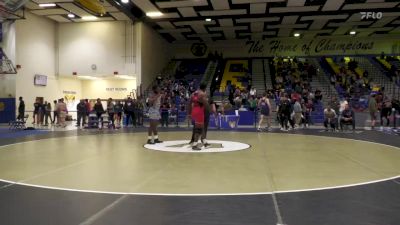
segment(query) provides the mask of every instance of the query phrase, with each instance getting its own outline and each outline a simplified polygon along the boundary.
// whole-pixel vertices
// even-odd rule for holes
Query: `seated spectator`
[[[326,109],[324,111],[324,125],[327,132],[328,130],[328,124],[334,130],[335,130],[336,124],[336,118],[337,116],[334,110],[328,105]]]
[[[252,87],[250,90],[250,97],[251,95],[254,99],[256,96],[257,92],[255,87]]]
[[[317,89],[315,92],[315,96],[314,96],[316,101],[322,101],[322,94],[321,90]]]
[[[340,127],[342,131],[343,129],[343,125],[352,125],[353,132],[355,129],[355,115],[353,110],[351,109],[350,108],[348,104],[346,104],[344,109],[341,114],[340,123]]]

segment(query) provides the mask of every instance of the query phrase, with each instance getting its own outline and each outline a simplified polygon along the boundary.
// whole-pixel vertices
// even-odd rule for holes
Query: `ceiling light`
[[[54,7],[57,5],[54,3],[43,3],[38,5],[41,7]]]
[[[355,35],[356,33],[356,31],[350,31],[350,35]]]
[[[211,22],[213,20],[210,18],[206,18],[205,21],[207,22]]]
[[[294,37],[299,37],[300,35],[300,33],[294,33]]]
[[[137,79],[133,76],[127,75],[116,75],[113,77],[121,79],[132,80]]]
[[[68,16],[70,18],[75,18],[75,15],[71,13],[69,13]]]
[[[98,78],[97,77],[82,75],[78,75],[77,77],[81,79],[93,80],[97,80]]]
[[[97,20],[98,18],[94,16],[84,16],[83,15],[82,20],[86,20],[90,21],[93,20]]]
[[[129,3],[129,0],[121,0],[121,2],[125,4]]]
[[[161,17],[163,14],[160,12],[149,12],[145,14],[147,15],[145,16],[152,17]]]

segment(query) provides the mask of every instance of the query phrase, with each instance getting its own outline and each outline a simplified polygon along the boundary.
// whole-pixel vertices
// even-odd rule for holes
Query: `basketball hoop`
[[[1,47],[0,50],[0,74],[16,74],[17,72],[17,71],[12,62],[6,55],[2,49]]]

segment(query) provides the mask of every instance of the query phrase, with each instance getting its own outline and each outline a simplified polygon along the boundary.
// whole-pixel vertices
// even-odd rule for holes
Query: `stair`
[[[384,72],[380,70],[370,58],[364,57],[354,57],[354,59],[358,62],[358,66],[365,71],[368,71],[369,77],[372,78],[372,82],[381,85],[385,87],[385,94],[391,97],[398,97],[400,92],[400,88],[389,79]]]
[[[322,101],[324,105],[326,105],[332,97],[340,98],[337,92],[334,87],[330,84],[330,81],[327,74],[326,74],[324,70],[321,66],[318,58],[308,58],[308,62],[315,67],[317,71],[317,75],[310,84],[314,91],[317,89],[321,90],[323,97]]]
[[[263,61],[264,63],[265,79],[266,89],[273,89],[273,85],[272,85],[273,83],[271,74],[270,65],[270,61],[268,59],[264,59]]]
[[[210,61],[208,65],[202,81],[202,83],[206,83],[207,84],[207,88],[206,89],[207,93],[210,93],[211,83],[212,85],[212,80],[216,71],[216,70],[218,66],[218,61]]]
[[[266,91],[265,86],[265,78],[263,66],[263,60],[261,59],[253,59],[252,64],[252,85],[257,91],[257,95],[261,95]]]

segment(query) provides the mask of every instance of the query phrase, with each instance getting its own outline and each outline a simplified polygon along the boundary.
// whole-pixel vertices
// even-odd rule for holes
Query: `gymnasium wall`
[[[142,76],[138,76],[138,85],[142,84],[143,88],[147,88],[151,83],[164,68],[168,63],[173,55],[173,53],[171,50],[170,44],[149,26],[142,23],[138,23],[138,34],[140,34],[140,38],[138,41],[138,45],[139,49],[137,57],[139,66],[138,67],[138,75],[140,74]]]
[[[224,57],[236,58],[241,57],[263,57],[286,56],[313,56],[336,55],[357,55],[380,54],[384,52],[387,54],[400,54],[400,43],[397,36],[391,35],[372,37],[360,37],[347,35],[348,36],[307,38],[297,38],[293,37],[287,38],[274,38],[263,40],[256,40],[252,41],[244,40],[218,41],[210,43],[206,43],[206,50],[201,57],[206,57],[208,53],[217,51],[223,53]],[[176,58],[191,58],[196,57],[195,49],[204,49],[204,47],[200,48],[196,46],[204,46],[204,43],[199,43],[174,43],[173,47]]]
[[[95,99],[99,98],[104,99],[110,98],[117,99],[124,99],[129,95],[132,90],[136,88],[136,80],[82,80],[82,97],[90,99]]]
[[[58,78],[56,75],[56,37],[57,27],[56,23],[48,19],[26,12],[25,16],[26,20],[16,20],[16,60],[14,64],[21,65],[21,68],[16,76],[16,96],[21,96],[26,99],[27,109],[31,111],[35,96],[40,96],[46,99],[53,99],[59,94],[58,82]],[[46,75],[48,80],[47,86],[43,87],[34,85],[34,78],[35,74]]]
[[[73,71],[80,75],[103,76],[111,75],[115,72],[126,75],[135,75],[136,37],[133,26],[130,22],[118,21],[104,22],[65,23],[58,24],[58,53],[59,69],[58,73],[61,75],[72,75]]]

